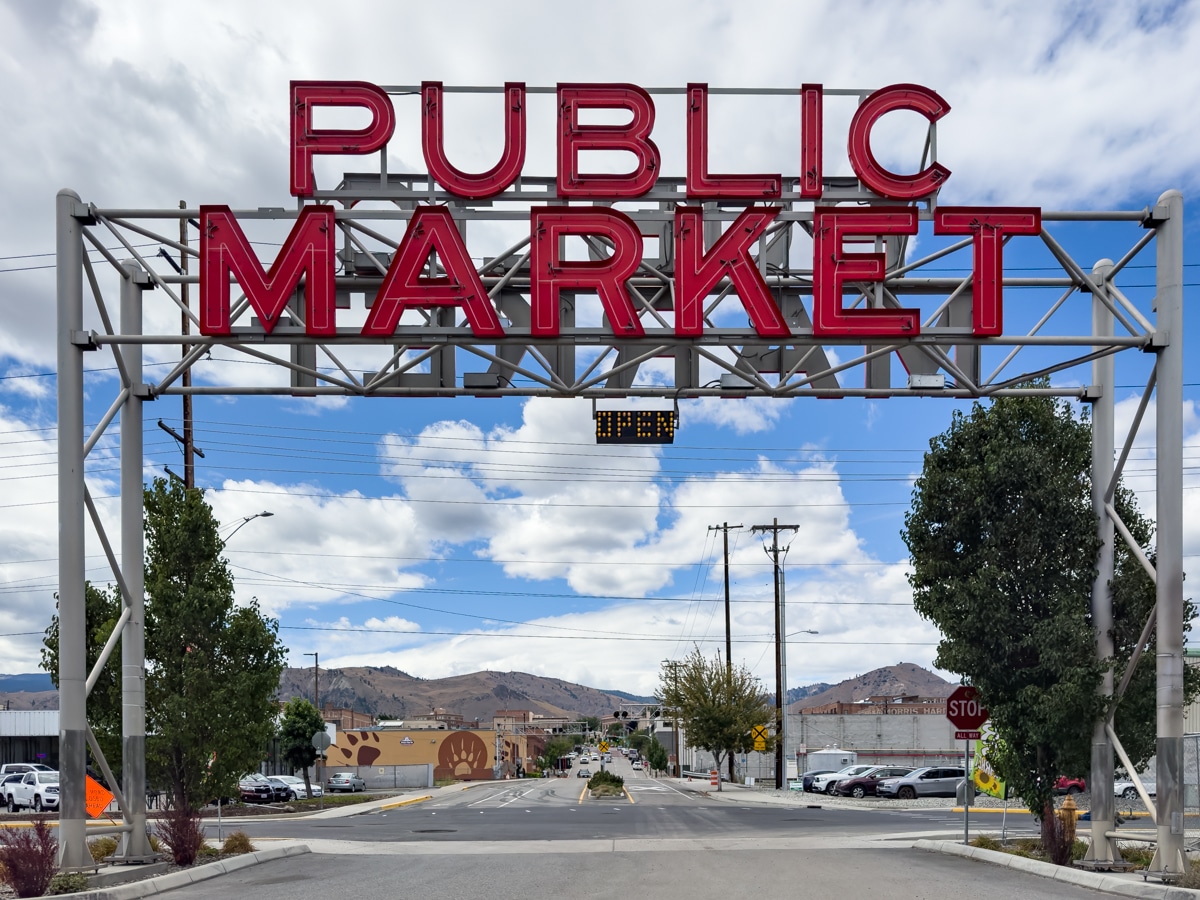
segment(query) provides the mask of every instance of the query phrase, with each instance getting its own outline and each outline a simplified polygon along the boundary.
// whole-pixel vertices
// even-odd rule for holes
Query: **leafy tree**
[[[157,477],[144,495],[146,522],[147,660],[153,660],[153,674],[147,680],[147,768],[171,784],[177,807],[190,806],[217,793],[231,793],[237,778],[261,762],[267,742],[272,735],[277,708],[275,704],[285,651],[277,636],[278,623],[262,617],[256,601],[238,608],[233,601],[233,579],[221,554],[224,546],[203,493]]]
[[[122,750],[121,652],[118,646],[112,653],[87,700],[88,722],[115,777],[121,778]],[[118,588],[98,588],[86,582],[85,590],[86,652],[87,670],[90,674],[121,613],[121,601]],[[58,649],[59,618],[56,612],[45,634],[40,665],[50,676],[57,689],[58,685],[59,664]]]
[[[774,717],[774,711],[768,704],[766,694],[744,665],[729,667],[716,655],[711,659],[705,658],[697,648],[679,664],[664,664],[660,676],[659,703],[677,711],[677,719],[690,745],[713,753],[718,770],[725,754],[749,751],[753,745],[751,733],[755,726],[768,724]],[[718,779],[718,791],[722,789]]]
[[[558,759],[573,752],[574,744],[574,737],[567,737],[557,736],[546,742],[542,757],[542,768],[555,769]]]
[[[666,770],[668,766],[668,752],[656,738],[651,740],[646,752],[646,759],[653,771],[661,772]]]
[[[144,493],[146,539],[145,608],[147,774],[150,780],[170,785],[173,804],[180,809],[192,808],[215,796],[233,794],[238,777],[257,766],[274,731],[277,709],[275,699],[286,653],[277,636],[277,623],[262,616],[256,601],[240,608],[233,603],[233,580],[221,555],[223,547],[211,509],[201,493],[158,478]],[[102,691],[99,683],[89,699],[89,715],[93,728],[108,735],[102,747],[111,763],[120,737],[119,651],[111,662],[113,684]],[[119,606],[114,591],[87,591],[88,654],[94,660],[115,623]],[[43,668],[57,674],[58,618],[46,632]]]
[[[286,762],[294,768],[303,770],[306,794],[310,799],[312,795],[309,768],[314,765],[318,756],[317,750],[312,746],[312,739],[315,734],[325,730],[325,725],[320,713],[314,705],[306,699],[296,696],[285,705],[280,726],[280,738],[281,754]]]
[[[1003,397],[988,406],[976,403],[968,416],[956,411],[948,431],[932,439],[902,533],[911,555],[914,608],[942,631],[935,665],[958,674],[977,688],[998,738],[993,764],[1036,813],[1044,812],[1058,774],[1088,771],[1093,723],[1108,710],[1097,692],[1107,661],[1097,660],[1089,602],[1099,544],[1090,497],[1091,438],[1088,423],[1074,418],[1067,403],[1047,397]],[[1153,588],[1118,539],[1114,613],[1118,671],[1128,657],[1153,600]],[[1118,728],[1153,714],[1153,670],[1148,666],[1118,711]],[[1140,540],[1148,540],[1151,530],[1123,489],[1116,496],[1118,510]],[[1153,728],[1141,736],[1136,728],[1124,731],[1142,763],[1153,751]],[[1190,697],[1198,683],[1191,675]]]

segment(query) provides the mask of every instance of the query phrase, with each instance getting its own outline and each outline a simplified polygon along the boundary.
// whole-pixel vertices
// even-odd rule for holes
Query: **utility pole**
[[[675,758],[672,768],[672,773],[676,778],[681,777],[680,738],[680,729],[679,708],[677,703],[671,713],[673,717],[672,742],[673,747],[672,752]],[[678,701],[678,668],[681,662],[673,660],[664,660],[662,665],[671,671],[672,688]],[[667,715],[667,710],[663,709],[663,715]]]
[[[709,531],[721,530],[723,534],[724,557],[724,598],[727,676],[732,679],[731,619],[730,600],[729,542],[728,537],[730,529],[742,529],[742,525],[730,525],[726,522],[721,525],[708,527]],[[732,784],[734,779],[734,760],[732,752],[728,759],[729,779]]]
[[[751,532],[772,532],[772,547],[766,551],[773,559],[773,572],[775,615],[776,699],[776,748],[775,783],[777,790],[784,787],[785,770],[784,759],[785,752],[784,741],[785,719],[785,687],[783,683],[782,627],[781,593],[778,534],[781,529],[787,529],[794,532],[798,531],[799,525],[780,525],[776,516],[772,524],[752,526]]]
[[[319,652],[304,653],[304,655],[312,655],[314,658],[314,700],[319,716],[321,712],[319,701]],[[317,771],[318,783],[321,783],[321,770],[320,763],[325,751],[321,751],[318,756],[317,765],[316,767]]]

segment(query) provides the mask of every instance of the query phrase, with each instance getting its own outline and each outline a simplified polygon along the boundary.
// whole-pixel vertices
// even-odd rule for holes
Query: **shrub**
[[[971,845],[983,849],[999,851],[1004,849],[1003,845],[1000,841],[993,837],[988,835],[980,835],[971,841]]]
[[[214,847],[206,843],[201,845],[197,856],[208,858],[219,856],[221,851]]]
[[[44,894],[57,870],[57,859],[58,843],[43,817],[36,817],[32,828],[0,828],[0,867],[4,874],[4,880],[20,898],[40,896]]]
[[[1075,842],[1075,820],[1073,816],[1056,814],[1052,804],[1048,801],[1044,807],[1041,828],[1042,846],[1048,860],[1055,865],[1068,865],[1071,861]]]
[[[624,787],[624,779],[608,770],[604,770],[594,774],[591,778],[588,783],[589,788],[593,790],[602,786],[611,786],[619,789]]]
[[[115,838],[110,836],[104,836],[92,839],[88,843],[88,847],[93,861],[99,863],[116,852],[120,842]]]
[[[1137,866],[1143,868],[1148,868],[1153,859],[1154,851],[1152,848],[1141,846],[1128,846],[1119,848],[1121,855],[1124,860]]]
[[[1178,880],[1173,882],[1178,887],[1193,889],[1200,889],[1200,865],[1193,862]]]
[[[199,813],[187,806],[180,808],[166,810],[158,820],[156,828],[159,838],[169,847],[169,851],[175,863],[181,866],[189,866],[193,864],[199,852],[204,840]]]
[[[74,893],[86,890],[88,886],[87,876],[82,873],[67,873],[61,872],[54,875],[50,882],[47,894],[54,895]]]
[[[236,854],[253,853],[255,849],[248,835],[242,831],[235,831],[226,838],[221,849],[221,853],[226,854]]]

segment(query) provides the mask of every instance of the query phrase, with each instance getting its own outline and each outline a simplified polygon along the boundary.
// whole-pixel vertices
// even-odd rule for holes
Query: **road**
[[[628,795],[600,800],[587,796],[580,779],[534,779],[485,784],[439,792],[428,802],[341,818],[238,822],[261,849],[287,842],[309,844],[313,854],[268,863],[170,892],[180,900],[243,894],[256,900],[327,900],[332,897],[422,896],[527,900],[564,894],[583,898],[620,896],[627,892],[652,893],[659,900],[747,896],[798,896],[844,900],[917,900],[963,896],[981,900],[1011,900],[1015,897],[1078,900],[1111,895],[973,861],[912,849],[916,837],[961,837],[962,816],[949,810],[905,810],[886,806],[865,810],[821,808],[818,796],[812,806],[767,804],[742,791],[717,798],[701,792],[708,786],[650,779],[619,761],[615,769],[627,778]],[[989,831],[999,824],[990,816]]]

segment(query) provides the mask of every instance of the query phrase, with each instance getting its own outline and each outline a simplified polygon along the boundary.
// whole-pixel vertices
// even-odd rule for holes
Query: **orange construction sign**
[[[101,815],[114,798],[114,794],[90,776],[85,776],[86,791],[85,802],[86,811],[90,817],[95,818]]]

